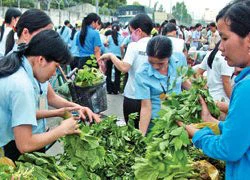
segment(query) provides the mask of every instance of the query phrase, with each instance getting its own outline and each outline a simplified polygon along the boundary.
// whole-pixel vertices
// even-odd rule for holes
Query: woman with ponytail
[[[228,104],[229,103],[232,90],[231,81],[231,77],[234,71],[234,68],[229,66],[224,58],[218,48],[220,43],[220,40],[215,47],[214,50],[207,54],[204,58],[197,71],[197,73],[201,75],[206,71],[207,71],[207,83],[209,92],[215,101],[222,101],[227,103]]]
[[[38,151],[43,151],[44,147],[61,137],[66,135],[79,133],[78,127],[76,119],[72,117],[64,121],[57,127],[49,132],[38,134],[32,134],[32,126],[37,126],[36,113],[36,103],[39,98],[38,93],[39,89],[34,79],[41,83],[48,81],[51,76],[54,75],[59,64],[68,64],[71,59],[71,55],[67,47],[63,42],[58,33],[52,30],[44,30],[33,37],[27,45],[23,44],[19,50],[5,57],[0,63],[0,86],[5,88],[0,88],[0,117],[1,115],[0,122],[1,125],[0,130],[0,147],[4,147],[5,155],[14,161],[17,160],[20,155],[27,152]]]
[[[95,55],[95,59],[99,59],[101,54],[101,50],[100,49],[102,45],[99,33],[99,32],[95,30],[98,28],[101,23],[101,18],[95,13],[90,13],[84,18],[82,22],[82,26],[81,30],[77,35],[77,41],[76,43],[79,49],[80,56],[81,58],[78,63],[77,66],[78,68],[82,69],[88,59],[93,55]]]
[[[118,24],[113,24],[112,27],[112,31],[110,37],[109,35],[105,44],[107,45],[107,50],[106,48],[107,53],[113,53],[117,58],[121,60],[122,55],[121,52],[121,46],[123,39],[120,33],[119,32],[120,28]],[[112,74],[113,62],[111,61],[107,61],[106,65],[107,67],[106,73],[107,79],[106,77],[107,90],[110,95],[112,93],[117,95],[120,89],[120,79],[121,71],[119,71],[115,66],[115,80],[113,84],[112,79]]]
[[[6,46],[6,42],[7,36],[11,30],[14,30],[17,22],[22,13],[18,9],[14,8],[10,8],[6,11],[4,21],[1,27],[0,42],[0,54],[2,57],[5,53]],[[14,37],[13,38],[14,40]]]

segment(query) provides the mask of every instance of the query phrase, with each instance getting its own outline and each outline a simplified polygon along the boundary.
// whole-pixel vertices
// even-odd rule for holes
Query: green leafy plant
[[[84,87],[96,85],[103,82],[104,80],[104,75],[96,68],[97,66],[96,60],[94,59],[94,55],[92,58],[93,59],[87,60],[86,65],[83,66],[83,69],[78,70],[76,77],[74,81],[77,86]]]

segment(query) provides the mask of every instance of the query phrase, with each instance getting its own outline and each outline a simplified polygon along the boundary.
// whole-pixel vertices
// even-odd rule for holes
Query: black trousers
[[[127,124],[129,119],[129,114],[134,113],[138,113],[138,117],[136,118],[134,122],[135,128],[139,129],[139,122],[140,116],[141,104],[141,100],[132,99],[125,97],[124,96],[123,106],[123,110],[124,118]]]
[[[14,162],[18,160],[18,159],[21,155],[21,154],[17,148],[16,144],[14,140],[11,141],[6,145],[3,147],[5,156],[12,160]],[[45,153],[45,148],[41,149],[36,151],[36,152],[40,152]]]
[[[120,90],[120,81],[121,73],[115,66],[115,79],[113,83],[112,80],[112,74],[113,62],[111,61],[107,61],[106,66],[107,70],[106,68],[106,84],[108,93],[112,94],[110,93],[118,94],[118,93]],[[118,57],[116,57],[120,59],[122,58]]]

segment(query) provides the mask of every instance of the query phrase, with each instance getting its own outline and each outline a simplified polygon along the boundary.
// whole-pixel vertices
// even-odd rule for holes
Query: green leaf
[[[182,133],[183,129],[183,127],[179,127],[170,132],[170,135],[174,136],[178,136]]]
[[[183,144],[181,140],[179,138],[175,138],[174,141],[175,150],[180,150]]]

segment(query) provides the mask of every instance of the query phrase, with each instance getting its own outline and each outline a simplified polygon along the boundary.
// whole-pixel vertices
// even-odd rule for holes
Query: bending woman
[[[71,58],[70,52],[56,31],[49,30],[45,30],[34,36],[28,45],[23,46],[20,50],[4,58],[0,63],[0,86],[5,88],[0,88],[0,117],[1,115],[0,124],[1,124],[0,131],[1,134],[0,139],[0,147],[4,147],[5,155],[15,161],[23,153],[35,151],[43,149],[47,145],[53,142],[64,135],[79,133],[77,122],[73,117],[62,122],[61,125],[46,133],[36,134],[32,134],[32,126],[37,126],[36,113],[36,102],[38,98],[39,90],[35,81],[34,77],[41,83],[46,82],[51,76],[55,74],[56,68],[61,64],[65,64],[70,62]],[[9,148],[10,145],[13,148]]]

